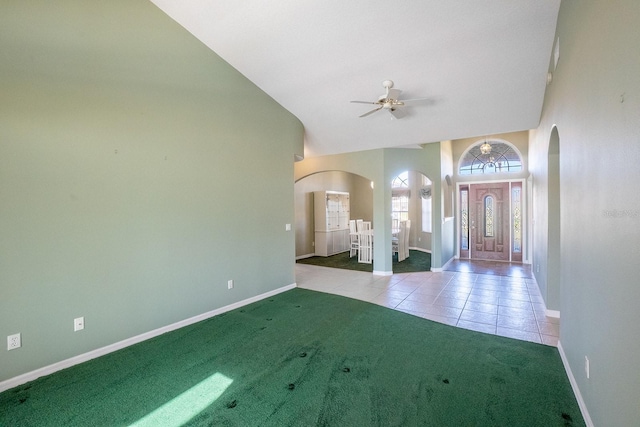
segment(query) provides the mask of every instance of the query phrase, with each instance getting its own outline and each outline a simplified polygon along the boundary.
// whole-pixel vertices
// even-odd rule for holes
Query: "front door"
[[[473,184],[469,185],[469,216],[470,224],[469,235],[470,241],[469,248],[471,252],[470,258],[475,259],[510,261],[510,211],[509,182],[498,182],[496,183]]]

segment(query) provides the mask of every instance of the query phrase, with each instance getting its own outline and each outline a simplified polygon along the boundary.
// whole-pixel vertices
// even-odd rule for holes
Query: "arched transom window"
[[[494,173],[515,172],[522,170],[522,161],[518,153],[508,144],[503,142],[490,140],[481,142],[470,148],[460,161],[459,175],[464,175]]]

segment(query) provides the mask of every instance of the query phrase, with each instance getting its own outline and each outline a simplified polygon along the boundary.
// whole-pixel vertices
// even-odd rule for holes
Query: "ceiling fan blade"
[[[400,108],[393,108],[395,109],[391,109],[387,110],[391,113],[392,119],[400,119],[406,116],[406,111]]]
[[[360,118],[365,117],[378,111],[382,109],[384,107],[382,106],[379,107],[364,114],[359,116]]]
[[[406,99],[398,100],[406,104],[430,104],[434,102],[433,99],[429,98],[415,98],[411,99]]]
[[[352,103],[369,104],[371,104],[376,105],[380,103],[378,102],[362,101],[349,101]]]

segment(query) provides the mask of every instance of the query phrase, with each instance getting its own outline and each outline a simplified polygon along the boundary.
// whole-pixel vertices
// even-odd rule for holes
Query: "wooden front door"
[[[470,258],[475,259],[509,261],[510,257],[510,197],[508,182],[498,182],[496,183],[473,184],[469,185],[469,235],[470,241],[469,248],[471,252]]]

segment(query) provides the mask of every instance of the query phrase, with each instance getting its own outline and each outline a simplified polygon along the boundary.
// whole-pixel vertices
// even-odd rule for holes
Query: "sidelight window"
[[[468,189],[463,189],[460,194],[461,194],[460,200],[461,206],[461,250],[469,250],[469,214],[468,193]]]
[[[521,196],[522,188],[513,186],[512,191],[512,204],[513,226],[513,252],[518,253],[522,252],[522,227]]]

